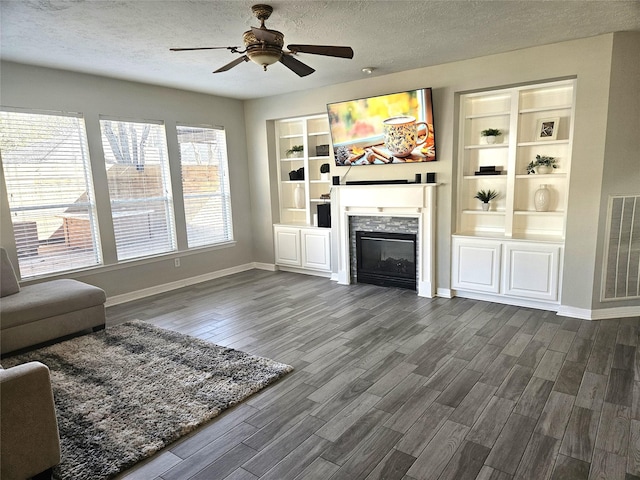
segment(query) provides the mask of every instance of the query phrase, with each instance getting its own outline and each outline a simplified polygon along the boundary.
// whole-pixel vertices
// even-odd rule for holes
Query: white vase
[[[496,137],[494,136],[486,136],[486,143],[489,144],[495,144],[496,142]]]
[[[295,189],[294,192],[294,206],[299,209],[304,208],[305,200],[305,193],[304,189],[301,184],[298,184]]]
[[[488,211],[490,207],[490,204],[488,202],[484,202],[480,205],[482,205],[482,210],[484,211]]]
[[[325,173],[321,173],[320,176],[321,181],[329,181],[329,176],[330,176],[329,172]]]
[[[539,189],[534,193],[534,203],[536,211],[540,212],[544,212],[548,211],[550,203],[550,195],[551,193],[546,184],[541,184]]]
[[[537,173],[540,174],[547,174],[551,173],[552,169],[552,167],[545,165],[539,165],[537,168]]]

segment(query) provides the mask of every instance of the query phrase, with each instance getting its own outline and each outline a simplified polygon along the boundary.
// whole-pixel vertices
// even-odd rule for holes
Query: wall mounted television
[[[437,160],[431,87],[419,89],[326,104],[327,108],[331,137],[336,166],[378,165],[425,162]],[[398,149],[397,143],[403,144],[404,152]]]

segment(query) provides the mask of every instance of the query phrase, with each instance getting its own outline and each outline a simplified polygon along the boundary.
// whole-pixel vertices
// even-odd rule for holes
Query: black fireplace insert
[[[358,283],[367,283],[382,286],[389,286],[416,290],[416,235],[405,233],[372,232],[356,231],[357,279]]]

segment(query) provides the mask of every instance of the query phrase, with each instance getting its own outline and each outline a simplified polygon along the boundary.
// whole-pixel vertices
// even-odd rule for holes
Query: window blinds
[[[174,217],[164,125],[158,123],[125,121],[101,118],[100,121],[108,185],[118,260],[132,259],[176,250]]]
[[[26,112],[4,109],[0,113],[0,145],[2,163],[19,262],[20,277],[26,278],[101,264],[101,258],[94,197],[83,116],[74,114]]]
[[[179,125],[177,131],[180,153],[183,192],[188,244],[189,248],[210,245],[229,241],[233,239],[233,234],[229,188],[226,142],[224,129],[205,127],[198,127]]]

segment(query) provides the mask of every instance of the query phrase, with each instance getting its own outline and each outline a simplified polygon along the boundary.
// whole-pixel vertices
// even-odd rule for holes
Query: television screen
[[[436,151],[431,88],[421,89],[327,104],[327,108],[336,166],[361,165],[374,165],[425,162],[436,160]]]

